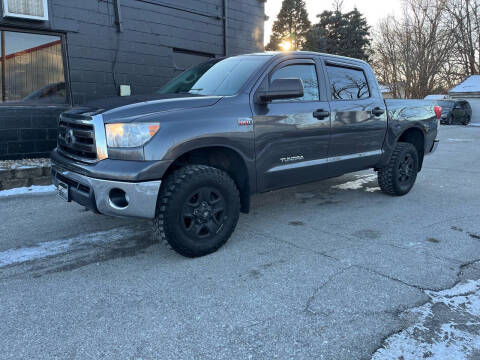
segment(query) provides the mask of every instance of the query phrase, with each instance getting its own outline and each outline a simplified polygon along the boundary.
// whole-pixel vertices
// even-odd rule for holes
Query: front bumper
[[[66,183],[69,187],[69,191],[70,199],[90,209],[95,212],[111,216],[134,217],[153,219],[155,215],[158,195],[161,184],[161,181],[130,182],[122,181],[105,180],[90,177],[70,171],[62,167],[55,163],[52,164],[52,180],[55,186],[60,182]],[[125,193],[127,201],[119,206],[115,204],[115,194],[120,190]]]

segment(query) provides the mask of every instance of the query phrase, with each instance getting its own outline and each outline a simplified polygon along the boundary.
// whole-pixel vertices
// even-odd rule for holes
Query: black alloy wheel
[[[218,188],[210,187],[205,186],[197,189],[188,196],[186,198],[180,214],[180,223],[187,236],[194,238],[198,241],[202,241],[214,237],[221,231],[224,226],[226,209],[226,203],[225,198]]]
[[[413,177],[416,176],[415,161],[411,153],[405,153],[400,160],[398,164],[398,173],[397,171],[398,181],[400,186],[409,186],[411,183]]]

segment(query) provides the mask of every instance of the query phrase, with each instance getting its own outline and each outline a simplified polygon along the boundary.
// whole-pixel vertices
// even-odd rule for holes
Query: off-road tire
[[[419,155],[414,145],[407,143],[399,142],[396,147],[390,159],[389,163],[378,171],[378,182],[381,189],[384,193],[394,196],[402,196],[408,193],[414,185],[418,173],[419,163]],[[412,169],[408,171],[411,172],[409,179],[404,182],[400,181],[399,177],[402,176],[402,170],[401,168],[404,162],[407,157],[411,157],[413,161]]]
[[[174,250],[183,256],[192,258],[207,255],[216,251],[225,244],[233,232],[238,221],[240,209],[240,203],[239,192],[234,182],[227,173],[219,169],[203,165],[188,165],[175,171],[167,177],[161,187],[157,205],[156,217],[153,222],[154,237],[158,240],[169,245]],[[225,212],[221,214],[222,223],[216,233],[211,233],[207,227],[209,237],[204,239],[194,238],[200,235],[191,233],[185,227],[184,209],[191,205],[189,196],[197,190],[207,188],[217,192],[222,197],[225,208]],[[190,226],[204,226],[196,222],[203,219],[197,219]],[[208,202],[203,200],[202,204]]]

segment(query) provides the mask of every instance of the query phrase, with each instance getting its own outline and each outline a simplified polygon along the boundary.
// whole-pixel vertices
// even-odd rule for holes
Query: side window
[[[315,66],[314,64],[306,64],[302,65],[289,65],[280,69],[276,70],[271,77],[271,81],[276,79],[289,78],[299,78],[303,81],[304,89],[304,96],[301,98],[282,100],[276,100],[273,102],[296,101],[319,101],[319,88],[318,79]]]
[[[370,96],[367,80],[364,71],[339,66],[327,65],[327,71],[329,76],[331,92],[333,100],[352,100],[369,98]]]

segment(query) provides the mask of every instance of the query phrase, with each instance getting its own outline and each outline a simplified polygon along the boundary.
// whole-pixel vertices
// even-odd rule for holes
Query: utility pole
[[[223,28],[224,32],[223,37],[224,52],[224,56],[228,56],[229,55],[228,46],[228,25],[229,27],[228,18],[228,0],[223,0],[223,12],[222,16],[223,24]]]

